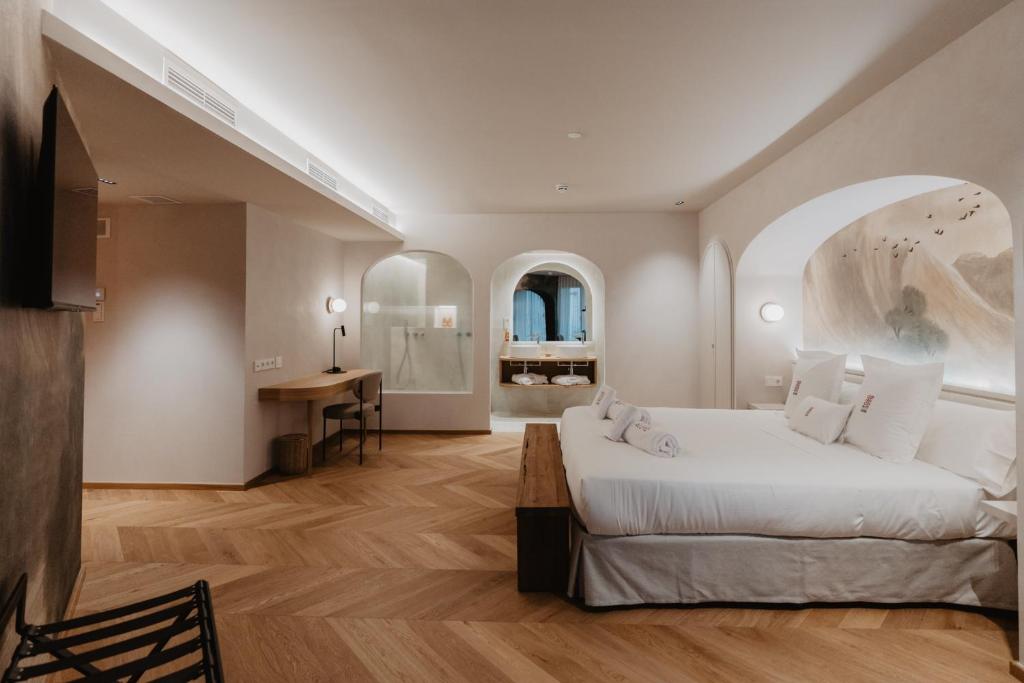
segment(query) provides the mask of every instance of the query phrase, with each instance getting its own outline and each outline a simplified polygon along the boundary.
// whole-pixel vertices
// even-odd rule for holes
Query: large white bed
[[[789,429],[781,411],[696,410],[651,408],[652,427],[676,434],[682,449],[678,458],[656,458],[623,442],[612,442],[602,436],[603,426],[588,406],[565,410],[560,435],[567,481],[578,514],[590,533],[601,535],[680,534],[753,534],[773,536],[829,538],[871,537],[910,540],[932,540],[980,537],[1013,538],[1015,529],[988,514],[979,506],[985,496],[980,484],[919,460],[901,464],[881,460],[846,444],[825,445]]]
[[[560,428],[562,460],[576,518],[570,591],[594,606],[648,603],[751,602],[934,602],[1016,609],[1016,555],[1009,541],[1017,529],[987,514],[980,503],[987,497],[980,484],[919,460],[901,464],[883,461],[846,444],[825,445],[789,430],[780,411],[650,409],[653,427],[676,434],[682,450],[676,458],[657,458],[622,442],[611,442],[602,435],[604,426],[586,406],[565,411]]]

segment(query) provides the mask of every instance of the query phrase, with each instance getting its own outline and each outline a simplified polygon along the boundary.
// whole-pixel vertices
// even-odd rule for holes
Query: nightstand
[[[760,410],[779,411],[784,410],[785,404],[781,403],[761,402],[748,402],[748,409],[753,410]]]
[[[1017,520],[1017,501],[1001,501],[993,500],[991,501],[982,501],[981,506],[987,513],[1002,521],[1015,524]]]

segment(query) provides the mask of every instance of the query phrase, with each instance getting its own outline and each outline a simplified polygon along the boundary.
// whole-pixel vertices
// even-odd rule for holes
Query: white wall
[[[105,322],[93,322],[87,313],[84,454],[84,481],[102,482],[237,483],[242,480],[242,451],[245,288],[244,261],[245,206],[240,204],[200,206],[110,207],[99,212],[111,217],[111,238],[98,241],[97,284],[106,288]]]
[[[525,251],[554,250],[575,253],[593,262],[605,276],[607,382],[638,403],[650,405],[694,406],[697,400],[696,325],[698,253],[695,215],[683,213],[641,213],[637,214],[552,214],[418,215],[402,216],[408,240],[399,248],[384,244],[356,243],[346,245],[345,298],[358,302],[362,275],[372,263],[395,251],[424,249],[443,252],[456,258],[470,271],[474,287],[473,358],[473,393],[464,395],[423,396],[395,394],[387,396],[387,429],[489,429],[491,364],[490,345],[491,276],[502,262]],[[345,347],[345,361],[350,367],[359,365],[359,307],[353,306],[342,316],[350,332]]]
[[[306,402],[259,402],[257,396],[259,387],[315,373],[330,367],[333,328],[341,323],[341,315],[327,313],[326,301],[329,296],[348,298],[343,295],[345,244],[336,239],[292,223],[259,207],[247,204],[246,212],[245,259],[245,435],[244,480],[248,481],[271,467],[271,440],[281,434],[307,431]],[[253,373],[253,360],[283,356],[284,368]],[[328,424],[328,435],[337,431],[337,422]],[[312,436],[315,443],[321,439],[320,431]],[[349,307],[356,308],[358,303],[349,299]]]

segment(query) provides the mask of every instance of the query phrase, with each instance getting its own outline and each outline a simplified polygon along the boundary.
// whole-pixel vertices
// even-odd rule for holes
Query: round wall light
[[[340,298],[329,297],[327,300],[327,309],[328,313],[341,313],[345,311],[347,307],[347,304],[345,300]]]
[[[767,302],[762,305],[760,309],[760,316],[765,322],[774,323],[782,320],[785,314],[784,308],[779,304],[772,302]]]

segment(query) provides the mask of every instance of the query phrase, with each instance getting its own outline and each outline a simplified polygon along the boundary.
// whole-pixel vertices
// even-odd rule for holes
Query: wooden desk
[[[265,387],[258,388],[258,400],[263,401],[306,401],[309,440],[310,446],[310,467],[312,467],[314,436],[317,432],[317,424],[323,417],[317,414],[316,403],[353,389],[366,377],[378,371],[366,369],[352,369],[337,374],[321,373]]]

